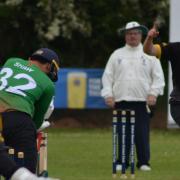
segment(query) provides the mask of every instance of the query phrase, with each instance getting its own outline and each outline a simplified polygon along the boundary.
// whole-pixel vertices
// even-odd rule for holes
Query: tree
[[[62,66],[91,67],[104,67],[111,52],[116,48],[121,46],[124,42],[123,38],[118,35],[117,30],[129,21],[135,20],[151,28],[153,20],[158,16],[161,17],[162,22],[166,22],[160,29],[162,37],[166,40],[168,36],[169,7],[168,0],[161,0],[157,1],[153,0],[102,0],[24,0],[3,0],[0,4],[0,20],[1,24],[0,35],[1,42],[0,49],[0,57],[19,56],[26,57],[36,49],[43,46],[55,49],[60,54]]]
[[[0,17],[0,21],[3,26],[2,27],[0,33],[0,38],[5,42],[5,46],[1,43],[0,49],[2,56],[8,57],[8,54],[12,54],[25,56],[34,49],[39,46],[48,46],[49,42],[54,41],[57,37],[61,37],[65,39],[71,39],[74,30],[80,33],[84,36],[88,36],[91,31],[91,27],[86,19],[87,15],[81,5],[77,10],[73,0],[42,0],[38,1],[22,0],[6,0],[0,3],[0,11],[1,9]]]

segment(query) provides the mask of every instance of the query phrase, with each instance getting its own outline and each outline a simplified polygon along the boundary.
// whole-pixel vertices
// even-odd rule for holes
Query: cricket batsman
[[[34,52],[28,59],[28,61],[20,58],[11,58],[6,61],[0,72],[0,163],[0,173],[6,178],[12,180],[54,180],[51,178],[38,177],[35,175],[37,162],[37,146],[36,141],[37,131],[43,123],[45,115],[55,93],[55,88],[54,84],[58,79],[59,59],[57,54],[53,50],[46,48],[41,48]],[[24,167],[22,167],[17,164],[8,156],[6,146],[13,148],[17,152],[24,152]]]

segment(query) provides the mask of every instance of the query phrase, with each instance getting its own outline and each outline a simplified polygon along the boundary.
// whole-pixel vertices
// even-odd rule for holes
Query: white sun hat
[[[128,22],[125,27],[118,29],[119,34],[120,33],[124,33],[129,30],[136,29],[137,29],[141,30],[143,34],[147,34],[148,30],[148,28],[146,26],[142,25],[141,26],[138,22],[134,21],[130,21],[132,22]]]

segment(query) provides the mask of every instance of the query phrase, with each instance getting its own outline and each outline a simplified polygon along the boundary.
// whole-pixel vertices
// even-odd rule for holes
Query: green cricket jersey
[[[43,72],[35,65],[28,63],[30,62],[19,58],[9,58],[3,67],[0,72],[0,105],[1,105],[9,109],[15,109],[24,112],[28,113],[32,118],[35,123],[37,128],[39,128],[44,120],[44,116],[55,93],[55,88],[53,83],[47,75]]]

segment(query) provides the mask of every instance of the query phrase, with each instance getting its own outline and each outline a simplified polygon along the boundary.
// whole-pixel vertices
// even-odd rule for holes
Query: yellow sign
[[[67,79],[68,83],[68,108],[78,108],[80,109],[85,107],[86,102],[86,98],[87,80],[87,76],[85,72],[71,72],[70,74],[69,72]]]

